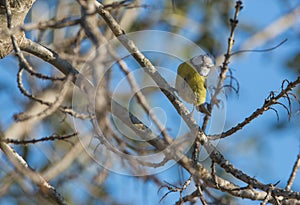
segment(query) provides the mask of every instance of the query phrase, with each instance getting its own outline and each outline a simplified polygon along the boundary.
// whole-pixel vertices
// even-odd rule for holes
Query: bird
[[[206,97],[207,93],[206,86],[206,80],[208,75],[210,71],[214,66],[214,62],[210,56],[205,54],[195,56],[179,65],[177,71],[177,75],[176,79],[175,88],[179,96],[186,102],[194,105],[198,111],[205,114],[210,116],[211,114],[206,107]]]

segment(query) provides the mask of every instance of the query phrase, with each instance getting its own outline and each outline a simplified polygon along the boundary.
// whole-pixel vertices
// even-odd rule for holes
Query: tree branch
[[[67,203],[66,202],[61,195],[57,192],[55,188],[50,185],[40,174],[31,169],[24,159],[19,155],[18,155],[16,151],[12,149],[9,145],[3,142],[0,142],[0,147],[7,157],[17,170],[17,171],[25,177],[29,178],[33,183],[39,187],[40,191],[47,196],[52,200],[54,200],[57,204],[62,205],[66,205]]]
[[[270,109],[272,105],[276,105],[280,99],[287,96],[289,92],[299,84],[300,84],[300,75],[295,81],[291,82],[290,81],[286,87],[287,88],[282,89],[280,93],[277,95],[276,96],[270,95],[270,97],[266,99],[265,100],[264,104],[259,108],[258,108],[248,117],[242,122],[233,127],[227,131],[222,133],[223,134],[211,135],[207,137],[211,140],[216,140],[222,138],[224,138],[230,136],[240,130],[245,126],[251,122],[260,115],[261,115],[266,111]]]

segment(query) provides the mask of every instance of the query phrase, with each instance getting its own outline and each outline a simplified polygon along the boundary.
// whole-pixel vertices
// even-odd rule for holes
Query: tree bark
[[[20,26],[24,24],[25,17],[26,17],[35,0],[0,0],[0,59],[2,59],[13,51],[13,46],[11,40],[11,35],[14,35],[16,42],[20,45],[25,37],[25,33],[19,29],[12,29],[19,26]],[[6,1],[8,2],[10,6],[11,18],[11,27],[10,29],[8,28],[7,15]]]

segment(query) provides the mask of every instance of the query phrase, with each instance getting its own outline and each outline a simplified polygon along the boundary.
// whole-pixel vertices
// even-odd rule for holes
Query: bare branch
[[[172,140],[172,139],[169,135],[166,130],[157,118],[157,117],[150,112],[150,107],[145,96],[143,94],[139,89],[138,85],[133,75],[130,73],[128,68],[125,62],[118,58],[114,52],[109,49],[109,51],[111,55],[117,62],[119,66],[123,72],[126,76],[126,78],[130,85],[132,90],[135,95],[134,95],[137,99],[139,103],[147,114],[148,114],[153,121],[156,126],[160,131],[164,137],[165,141],[169,143],[170,144]]]
[[[270,109],[272,105],[278,104],[283,105],[283,104],[278,102],[278,100],[282,98],[287,96],[287,94],[299,84],[300,84],[300,75],[295,81],[291,82],[290,81],[286,87],[287,88],[282,89],[280,93],[274,96],[270,96],[270,98],[265,99],[265,101],[263,105],[259,108],[256,109],[249,117],[245,118],[245,120],[234,127],[223,133],[218,135],[211,135],[207,137],[211,140],[214,140],[222,138],[224,138],[233,134],[239,130],[240,130],[260,115],[261,115],[266,111]],[[290,109],[289,109],[285,106],[284,106],[288,111],[290,114]]]
[[[190,128],[190,129],[195,131],[200,129],[195,120],[191,117],[189,112],[187,109],[174,93],[174,90],[159,73],[149,60],[144,56],[136,46],[133,41],[126,36],[125,32],[107,10],[104,9],[102,4],[98,2],[95,2],[98,12],[103,18],[114,34],[123,45],[131,54],[134,58],[144,69],[149,75],[156,83],[161,90],[173,105],[177,111]]]
[[[218,99],[217,98],[220,93],[221,93],[223,86],[223,84],[226,78],[227,73],[229,69],[230,58],[232,53],[232,49],[234,44],[234,38],[235,30],[238,24],[238,16],[240,12],[243,8],[242,3],[242,1],[236,1],[234,17],[230,20],[231,29],[227,44],[227,50],[223,57],[225,57],[221,67],[221,72],[220,72],[218,84],[215,90],[214,94],[211,98],[210,103],[208,109],[211,114],[214,105],[218,103]],[[210,116],[206,115],[201,129],[205,131],[207,124],[210,118]]]
[[[35,101],[39,102],[39,103],[47,105],[48,107],[44,110],[39,113],[38,113],[31,115],[27,115],[23,113],[19,114],[14,116],[16,120],[22,121],[34,118],[45,118],[45,117],[50,115],[58,109],[63,101],[68,90],[70,86],[69,84],[70,82],[71,77],[69,75],[66,80],[62,86],[61,92],[60,92],[55,101],[56,102],[51,103],[43,101],[28,93],[23,86],[22,81],[22,71],[23,69],[21,68],[18,73],[17,82],[18,82],[18,86],[22,93],[26,96]]]
[[[239,50],[235,52],[232,53],[231,56],[236,55],[241,53],[250,52],[266,52],[271,51],[276,49],[282,45],[286,42],[287,42],[288,39],[285,39],[277,45],[270,48],[265,49],[261,49],[245,50]]]
[[[299,155],[298,153],[297,158],[294,165],[288,181],[285,189],[287,190],[291,190],[291,188],[293,184],[296,177],[297,172],[300,166],[300,153]]]
[[[4,142],[10,144],[8,143],[17,144],[23,144],[21,145],[30,144],[34,144],[40,142],[51,141],[60,140],[64,140],[77,136],[77,133],[71,133],[73,134],[61,135],[55,134],[50,136],[37,139],[23,140],[19,140],[7,138],[0,138],[0,141]]]
[[[155,68],[150,62],[138,49],[130,39],[128,39],[124,32],[108,11],[106,11],[100,3],[97,3],[98,7],[98,12],[103,18],[114,33],[116,37],[119,37],[119,40],[128,50],[138,62],[142,66],[144,67],[146,71],[160,87],[162,91],[168,98],[172,103],[176,109],[181,114],[182,118],[186,121],[191,130],[195,130],[196,127],[199,132],[199,138],[201,143],[206,149],[210,153],[210,157],[223,168],[228,172],[239,179],[248,183],[254,187],[267,191],[270,187],[246,175],[242,172],[232,167],[224,157],[209,143],[207,138],[200,128],[192,122],[187,113],[181,113],[183,109],[176,96],[175,98],[174,95],[170,96],[166,90],[170,90],[169,85],[165,81],[159,74]],[[287,193],[283,190],[278,189],[274,189],[273,194],[278,195],[284,194],[285,197],[291,198],[295,198],[300,197],[300,194],[296,192],[291,192]],[[224,66],[228,65],[229,60],[224,62]],[[237,2],[237,7],[240,6]]]
[[[228,173],[229,173],[238,179],[246,183],[250,186],[264,191],[267,192],[270,190],[270,185],[264,184],[253,177],[251,177],[246,174],[242,171],[236,168],[227,160],[224,157],[214,146],[207,142],[203,142],[204,139],[200,141],[202,142],[202,143],[210,154],[210,158],[221,167]],[[282,196],[288,199],[295,199],[300,200],[300,192],[297,192],[289,191],[279,188],[274,188],[272,191],[272,196],[276,197],[277,196]]]
[[[28,178],[38,187],[39,187],[40,191],[47,196],[52,200],[54,200],[57,204],[62,205],[66,205],[67,203],[66,202],[61,195],[57,192],[55,188],[48,183],[40,174],[31,169],[24,159],[19,155],[18,155],[16,151],[11,148],[10,146],[3,142],[0,142],[0,147],[5,154],[6,156],[14,166],[20,174],[27,178]]]

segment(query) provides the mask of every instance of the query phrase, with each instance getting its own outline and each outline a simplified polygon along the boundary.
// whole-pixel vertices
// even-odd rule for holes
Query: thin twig
[[[271,95],[266,99],[265,99],[264,103],[261,107],[256,109],[253,113],[242,122],[233,127],[227,131],[222,133],[222,134],[212,135],[206,136],[211,140],[215,140],[229,136],[235,133],[239,130],[240,130],[260,115],[261,115],[266,111],[272,108],[270,107],[277,104],[283,105],[283,104],[278,102],[278,100],[284,97],[286,97],[287,93],[297,86],[299,83],[300,85],[300,75],[295,81],[291,82],[290,81],[286,87],[287,88],[282,89],[280,93],[278,95],[274,95],[274,91],[272,95]]]
[[[18,85],[18,87],[24,95],[35,101],[36,101],[42,104],[47,104],[48,107],[42,111],[38,113],[30,115],[27,115],[23,113],[21,114],[15,115],[15,119],[19,120],[20,121],[28,120],[34,118],[43,118],[50,115],[58,109],[62,103],[65,97],[70,86],[69,84],[71,79],[71,78],[69,75],[62,86],[61,91],[57,96],[55,102],[52,103],[43,101],[44,100],[39,99],[32,95],[27,92],[23,86],[22,81],[22,73],[23,69],[21,68],[18,73],[17,79]]]
[[[210,103],[208,107],[209,112],[212,112],[213,107],[216,103],[217,105],[219,101],[217,98],[220,93],[221,93],[223,86],[223,84],[226,78],[227,73],[229,69],[230,58],[232,53],[232,49],[234,44],[234,38],[235,30],[238,24],[238,16],[243,7],[242,5],[242,1],[236,1],[235,10],[235,12],[232,20],[231,18],[230,21],[231,29],[227,44],[227,50],[223,57],[225,57],[221,67],[221,72],[220,72],[218,84],[215,90],[215,92],[211,99]],[[202,130],[206,130],[207,124],[210,118],[210,116],[206,115],[202,126]]]
[[[291,173],[289,179],[285,188],[286,190],[290,190],[293,184],[296,177],[297,172],[300,166],[300,153],[299,155],[298,153],[297,158],[294,165]]]
[[[269,201],[272,196],[271,197],[272,191],[271,187],[267,193],[266,197],[265,198],[261,203],[261,205],[266,205]]]
[[[180,196],[180,200],[179,205],[182,201],[182,193],[188,186],[191,183],[192,179],[192,174],[185,182],[181,187],[178,187],[167,182],[166,183],[165,181],[166,185],[161,186],[158,191],[158,193],[161,189],[166,187],[168,190],[169,191],[165,194],[164,195],[160,200],[160,202],[165,198],[171,193],[175,192],[179,192]]]
[[[19,173],[23,176],[30,179],[37,187],[39,187],[40,190],[44,195],[46,199],[48,197],[54,200],[57,204],[62,205],[66,205],[67,203],[61,195],[57,192],[55,188],[48,183],[39,173],[34,171],[20,155],[7,144],[3,142],[0,142],[0,147],[6,156],[14,166]]]
[[[261,29],[256,33],[249,38],[241,45],[239,49],[242,50],[251,50],[267,42],[283,33],[292,27],[292,26],[297,24],[299,19],[300,9],[300,5],[297,6],[297,7],[285,15],[281,16],[281,17],[274,21],[269,25],[267,26],[262,30]]]
[[[57,204],[63,205],[67,204],[63,197],[57,192],[55,188],[50,185],[40,174],[36,172],[31,169],[30,168],[25,160],[14,150],[9,146],[6,143],[0,142],[0,147],[5,154],[12,163],[21,174],[25,177],[25,176],[29,178],[33,183],[39,187],[41,192],[53,199]],[[8,29],[11,29],[11,13],[9,0],[5,0],[5,4],[7,20],[7,25]],[[11,38],[14,49],[16,53],[21,51],[20,50],[15,40],[15,39],[14,35],[11,35]],[[20,57],[19,60],[23,60]]]
[[[203,205],[207,205],[208,204],[205,199],[203,193],[200,183],[201,182],[197,182],[197,184],[196,185],[200,200],[201,201]]]
[[[229,173],[238,179],[248,184],[249,186],[268,192],[270,188],[270,185],[262,183],[253,177],[251,177],[246,174],[242,171],[233,166],[229,161],[225,159],[223,155],[211,144],[207,142],[208,143],[202,142],[208,153],[210,153],[210,158],[221,167],[228,173]],[[272,195],[273,197],[278,196],[282,196],[291,199],[296,199],[300,200],[300,192],[287,191],[287,190],[275,187],[272,191]]]
[[[49,108],[47,108],[47,113],[45,112],[46,110],[35,117],[48,115],[57,109],[54,105],[58,105],[59,108],[66,113],[82,118],[86,118],[86,116],[81,115],[83,114],[78,114],[74,111],[68,110],[70,109],[65,109],[62,107],[60,107],[61,102],[62,104],[63,97],[67,92],[67,88],[70,80],[74,80],[75,74],[70,72],[68,76],[70,77],[66,79],[66,80],[63,86],[62,93],[63,91],[64,95],[60,95],[57,99],[55,103],[51,103],[43,101],[39,99],[27,92],[22,83],[22,72],[24,67],[29,72],[30,72],[34,70],[28,62],[21,51],[21,50],[15,39],[13,35],[12,34],[11,38],[14,49],[17,56],[19,60],[21,68],[18,73],[18,77],[17,83],[18,81],[18,87],[23,94],[29,98],[40,103],[48,106]],[[29,119],[34,116],[30,116],[24,117],[24,116],[17,119],[21,120],[25,120]],[[36,44],[34,45],[38,45],[40,44]],[[52,109],[50,109],[51,106]]]
[[[73,134],[61,135],[55,134],[50,136],[37,139],[23,140],[19,140],[7,138],[0,138],[0,141],[4,142],[10,144],[8,143],[17,144],[23,144],[21,145],[30,144],[34,144],[39,142],[50,141],[60,140],[64,140],[77,136],[78,133],[71,133]]]
[[[239,50],[235,52],[232,53],[231,56],[236,55],[240,53],[251,52],[266,52],[271,51],[276,49],[282,45],[287,42],[288,39],[285,39],[277,45],[270,48],[265,49],[261,49],[245,50]]]
[[[73,19],[69,17],[65,17],[63,18],[57,19],[53,19],[41,22],[35,23],[31,23],[22,25],[18,25],[14,27],[4,31],[0,33],[0,38],[4,38],[10,36],[15,33],[17,33],[23,31],[28,31],[37,29],[39,30],[43,30],[51,28],[56,29],[63,28],[80,24],[81,20],[79,19]]]

